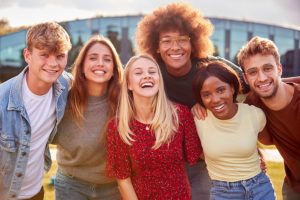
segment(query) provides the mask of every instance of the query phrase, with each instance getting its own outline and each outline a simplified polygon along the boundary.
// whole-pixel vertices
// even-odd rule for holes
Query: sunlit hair
[[[202,105],[204,107],[205,107],[200,94],[201,91],[204,83],[206,79],[213,76],[230,85],[234,88],[234,90],[233,99],[235,103],[238,94],[241,89],[241,86],[239,77],[235,71],[230,67],[224,63],[219,61],[213,61],[206,64],[200,65],[195,75],[193,83],[193,90],[196,101]]]
[[[136,40],[138,51],[142,53],[146,53],[152,55],[158,62],[162,62],[160,54],[157,51],[159,47],[159,36],[160,32],[171,31],[179,31],[183,35],[189,35],[192,48],[191,58],[204,58],[208,56],[213,54],[214,48],[211,40],[210,39],[213,30],[213,26],[209,20],[204,18],[201,12],[188,4],[182,3],[171,3],[166,6],[160,7],[155,10],[150,14],[146,15],[138,24],[136,35]]]
[[[36,48],[40,50],[45,50],[52,53],[62,53],[70,50],[72,46],[71,43],[70,38],[68,34],[62,26],[55,22],[44,22],[46,23],[42,23],[32,26],[28,31],[26,37],[26,45],[28,50],[30,51],[34,48]]]
[[[72,115],[75,119],[77,123],[81,123],[83,119],[83,115],[88,99],[88,93],[87,82],[84,73],[84,62],[86,58],[88,50],[94,45],[99,43],[104,45],[108,47],[112,53],[113,61],[113,75],[109,81],[107,90],[108,98],[108,110],[107,119],[108,119],[115,115],[117,107],[118,101],[118,97],[120,90],[123,77],[123,70],[121,62],[119,56],[110,40],[102,36],[96,35],[90,38],[85,44],[80,51],[76,59],[73,67],[72,72],[74,79],[68,98],[68,111],[70,111]]]
[[[278,49],[274,42],[266,38],[262,38],[257,36],[255,37],[254,37],[245,45],[241,48],[237,55],[238,63],[242,68],[244,71],[244,61],[249,58],[258,54],[263,55],[272,55],[274,58],[277,65],[280,65],[280,55],[278,51]]]
[[[155,149],[159,148],[163,144],[171,142],[172,139],[179,126],[177,110],[175,106],[168,100],[165,93],[163,81],[161,72],[158,65],[154,59],[151,56],[144,54],[132,57],[128,62],[125,67],[124,81],[122,85],[121,92],[120,101],[117,113],[118,121],[118,130],[121,137],[123,141],[129,145],[131,145],[134,140],[132,137],[135,133],[131,132],[130,126],[136,115],[135,111],[134,102],[132,91],[128,90],[128,85],[130,69],[138,59],[147,59],[154,63],[157,67],[158,72],[159,76],[159,89],[152,103],[152,108],[154,113],[154,117],[150,123],[151,125],[151,129],[155,134],[155,138],[156,138],[154,146],[151,148]]]

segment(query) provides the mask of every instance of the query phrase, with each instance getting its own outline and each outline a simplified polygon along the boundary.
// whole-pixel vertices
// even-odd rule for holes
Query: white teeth
[[[94,73],[100,75],[102,75],[106,73],[102,70],[95,70]]]
[[[57,73],[57,70],[44,70],[48,73]]]
[[[182,56],[182,54],[170,54],[170,57],[173,58],[178,58]]]
[[[216,110],[219,110],[223,108],[224,106],[224,104],[221,105],[213,108]]]
[[[263,89],[268,87],[272,84],[271,83],[267,83],[265,84],[261,84],[257,86],[258,88]]]
[[[142,88],[149,87],[153,87],[153,83],[147,82],[145,84],[144,82],[141,86]]]

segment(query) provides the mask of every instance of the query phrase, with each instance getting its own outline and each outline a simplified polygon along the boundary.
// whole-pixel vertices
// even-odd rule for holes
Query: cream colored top
[[[264,127],[266,123],[266,119],[262,110],[256,107],[241,103],[238,103],[238,110],[234,117],[228,120],[222,120],[218,119],[208,110],[208,115],[205,120],[199,120],[195,118],[196,127],[201,141],[209,174],[212,180],[226,181],[231,182],[249,179],[261,172],[259,157],[257,149],[257,138],[258,134]]]

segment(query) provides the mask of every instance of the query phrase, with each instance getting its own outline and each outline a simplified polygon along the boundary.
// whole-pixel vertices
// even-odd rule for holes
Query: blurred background
[[[63,25],[71,36],[73,47],[69,55],[68,70],[69,70],[79,50],[85,41],[93,34],[101,34],[109,38],[115,46],[124,64],[135,52],[134,38],[137,24],[143,16],[159,6],[165,5],[175,1],[167,0],[155,0],[151,1],[143,0],[112,0],[108,1],[100,0],[88,0],[84,1],[78,0],[0,0],[0,81],[4,81],[20,72],[26,65],[23,58],[22,52],[25,46],[25,38],[27,29],[32,25],[40,22],[51,21],[56,21]],[[215,28],[212,38],[215,46],[215,54],[235,62],[237,51],[250,39],[254,36],[259,36],[266,37],[274,41],[279,48],[282,63],[284,68],[283,72],[283,76],[295,76],[300,74],[300,46],[299,42],[300,36],[300,1],[296,0],[254,0],[250,1],[244,0],[191,0],[184,1],[199,9],[205,16],[211,20]]]

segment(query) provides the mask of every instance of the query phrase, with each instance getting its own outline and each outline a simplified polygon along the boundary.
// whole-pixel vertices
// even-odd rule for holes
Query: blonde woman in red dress
[[[191,191],[187,175],[185,169],[185,160],[191,164],[196,163],[199,159],[202,152],[200,141],[198,137],[192,116],[188,108],[179,104],[175,104],[168,100],[165,94],[162,76],[158,65],[153,58],[147,55],[139,55],[130,59],[125,68],[125,75],[124,82],[121,89],[121,96],[116,119],[112,120],[108,125],[107,144],[107,175],[116,178],[123,199],[133,200],[135,199],[144,200],[154,199],[158,200],[175,199],[191,200]]]

